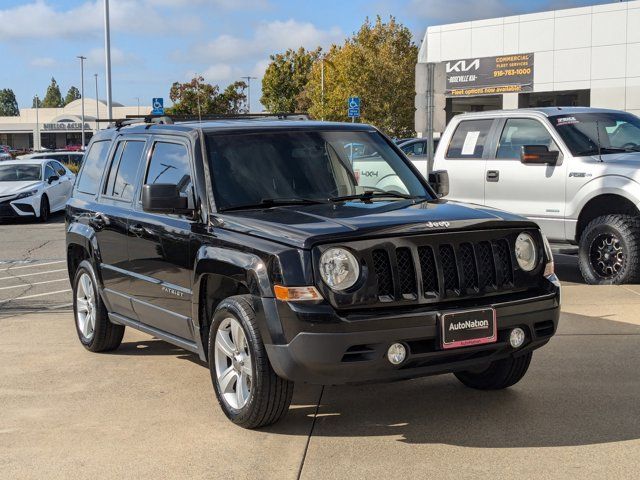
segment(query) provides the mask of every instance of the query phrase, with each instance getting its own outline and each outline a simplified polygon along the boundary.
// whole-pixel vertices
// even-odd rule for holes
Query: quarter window
[[[99,186],[102,178],[111,142],[107,141],[96,141],[91,146],[85,157],[80,174],[80,178],[77,182],[77,191],[94,195],[98,193]]]
[[[191,183],[191,179],[188,150],[184,145],[173,143],[161,142],[157,142],[154,146],[145,181],[145,184],[167,184],[176,185],[181,193],[186,193]]]
[[[138,169],[145,146],[145,142],[141,141],[126,141],[119,144],[115,153],[105,192],[106,195],[125,200],[132,200],[135,188],[135,183]],[[120,157],[118,162],[118,155]]]
[[[539,121],[531,119],[507,119],[501,135],[496,157],[499,159],[520,159],[521,147],[527,145],[545,146],[551,151],[557,151],[558,147],[545,127]]]
[[[493,122],[492,118],[483,120],[469,120],[460,122],[453,135],[447,151],[447,158],[472,159],[479,159],[483,157],[484,150],[489,132]]]

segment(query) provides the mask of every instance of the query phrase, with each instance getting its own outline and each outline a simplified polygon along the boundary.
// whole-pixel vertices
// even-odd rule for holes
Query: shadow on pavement
[[[556,274],[561,281],[578,284],[586,284],[578,268],[578,259],[577,255],[555,254],[554,256],[555,270]]]
[[[441,443],[468,447],[491,448],[512,448],[586,445],[640,439],[640,383],[637,360],[640,349],[640,326],[615,322],[597,317],[563,314],[561,331],[570,331],[576,334],[559,334],[540,350],[536,351],[528,374],[518,385],[503,391],[483,392],[466,388],[451,375],[417,379],[387,384],[325,387],[313,435],[333,437],[400,436],[400,441],[412,444]],[[158,340],[125,343],[114,353],[122,355],[174,355],[206,367],[196,356]],[[288,421],[263,429],[275,434],[298,435],[308,434]],[[296,405],[295,398],[292,407],[297,415],[313,416],[316,410],[314,404]]]
[[[0,219],[0,225],[33,225],[64,224],[65,220],[65,211],[64,210],[51,213],[47,221],[43,223],[39,219],[31,217],[32,218],[8,218]]]

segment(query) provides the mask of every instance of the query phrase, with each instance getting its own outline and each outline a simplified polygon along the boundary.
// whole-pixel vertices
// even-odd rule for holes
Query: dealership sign
[[[43,130],[58,131],[78,131],[82,130],[82,123],[76,122],[59,122],[55,123],[43,123]],[[91,128],[88,123],[85,122],[85,127],[84,125],[85,130],[90,130]]]
[[[450,96],[488,95],[515,92],[525,92],[533,90],[534,53],[518,54],[489,57],[454,60],[443,62],[446,76],[445,93]]]

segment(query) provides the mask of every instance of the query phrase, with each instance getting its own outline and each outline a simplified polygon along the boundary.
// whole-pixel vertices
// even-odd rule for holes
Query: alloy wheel
[[[615,277],[623,269],[625,257],[622,246],[618,237],[611,233],[604,233],[595,237],[590,246],[590,259],[595,272],[600,276],[606,278]]]
[[[93,282],[87,273],[83,273],[79,278],[76,293],[76,320],[78,329],[86,340],[91,340],[95,332],[96,318],[96,300],[94,296]]]
[[[216,333],[215,342],[215,353],[214,357],[216,378],[220,394],[227,405],[236,410],[243,408],[249,400],[252,386],[253,375],[251,354],[245,333],[240,323],[235,318],[229,317],[221,321]]]

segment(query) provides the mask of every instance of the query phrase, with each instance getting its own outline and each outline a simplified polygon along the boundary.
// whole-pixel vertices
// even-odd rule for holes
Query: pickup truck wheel
[[[606,215],[597,218],[590,222],[582,233],[580,240],[579,253],[579,267],[583,277],[588,284],[597,284],[601,285],[631,283],[640,280],[640,219],[629,215]]]
[[[75,275],[73,285],[73,309],[77,333],[81,342],[86,349],[93,352],[99,352],[113,350],[120,346],[125,330],[125,326],[114,324],[109,320],[107,310],[98,293],[95,275],[91,263],[85,260],[80,263]]]
[[[271,366],[258,329],[256,316],[248,296],[235,296],[223,300],[216,309],[210,329],[208,351],[209,367],[216,396],[225,415],[234,423],[245,428],[257,428],[275,423],[287,413],[293,393],[293,383],[278,377]]]
[[[453,373],[465,386],[476,389],[483,390],[497,390],[507,388],[515,384],[523,378],[527,371],[532,358],[532,351],[526,354],[516,357],[510,357],[492,362],[488,368],[481,372],[472,372],[468,371],[460,372]]]

